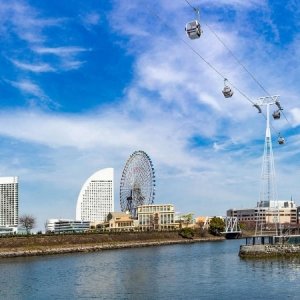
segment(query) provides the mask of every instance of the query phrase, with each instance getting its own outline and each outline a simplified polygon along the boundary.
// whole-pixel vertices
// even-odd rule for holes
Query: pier
[[[246,237],[246,244],[240,246],[239,255],[242,258],[254,258],[277,257],[296,256],[300,256],[300,235],[291,235],[287,236],[262,236]]]

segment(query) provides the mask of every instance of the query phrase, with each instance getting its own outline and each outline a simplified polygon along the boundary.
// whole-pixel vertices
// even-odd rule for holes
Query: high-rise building
[[[82,187],[78,197],[76,211],[76,220],[88,221],[95,222],[104,222],[109,212],[114,212],[114,185],[113,174],[114,176],[113,168],[106,168],[96,172],[90,177],[86,181]]]
[[[0,177],[0,226],[18,226],[18,177]]]

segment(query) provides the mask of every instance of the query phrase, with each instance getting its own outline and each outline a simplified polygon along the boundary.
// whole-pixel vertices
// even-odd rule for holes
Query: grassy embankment
[[[98,251],[102,250],[135,247],[139,247],[168,244],[187,243],[215,240],[222,240],[222,237],[215,237],[207,234],[202,238],[199,233],[195,232],[194,237],[188,239],[181,236],[177,231],[174,232],[147,232],[125,233],[97,233],[75,234],[38,235],[20,236],[0,237],[0,257],[30,256],[34,255],[57,254],[61,253]]]

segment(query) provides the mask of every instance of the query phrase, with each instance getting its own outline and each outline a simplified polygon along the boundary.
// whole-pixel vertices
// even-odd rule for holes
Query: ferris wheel
[[[122,174],[120,186],[120,204],[122,212],[129,211],[132,217],[136,217],[137,213],[137,206],[147,204],[152,204],[154,200],[155,194],[155,174],[152,162],[149,156],[143,151],[135,151],[129,158],[127,161]]]

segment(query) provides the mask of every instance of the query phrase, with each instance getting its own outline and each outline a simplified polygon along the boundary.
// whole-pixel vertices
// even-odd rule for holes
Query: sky
[[[200,20],[203,32],[200,39],[190,41],[185,32],[185,24],[195,18],[194,11],[185,0],[152,0],[111,1],[107,0],[55,0],[49,1],[27,0],[2,1],[0,3],[0,93],[1,97],[0,124],[0,176],[19,176],[19,214],[31,214],[37,218],[37,228],[42,228],[47,218],[74,218],[78,194],[85,180],[100,168],[113,167],[115,171],[115,209],[119,211],[119,187],[121,175],[127,159],[134,151],[143,150],[150,156],[156,172],[156,192],[155,203],[173,203],[177,212],[199,215],[225,215],[228,208],[253,208],[258,200],[266,120],[252,105],[260,96],[279,95],[285,118],[272,122],[272,132],[278,194],[280,200],[293,198],[300,206],[299,167],[300,104],[298,97],[300,93],[300,9],[296,1],[230,0],[189,0],[190,4],[200,8]],[[233,98],[225,99],[221,92],[224,85],[223,76],[235,87]],[[286,144],[282,146],[276,143],[278,131],[286,138]],[[245,68],[255,77],[254,81]]]

